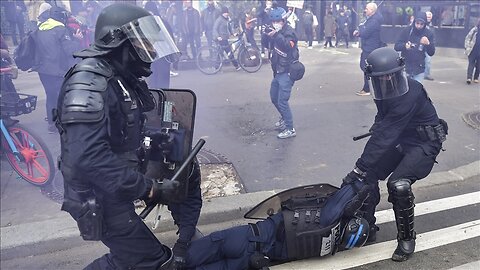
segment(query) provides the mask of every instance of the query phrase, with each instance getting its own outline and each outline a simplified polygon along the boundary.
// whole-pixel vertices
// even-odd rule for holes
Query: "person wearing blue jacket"
[[[405,58],[406,70],[409,77],[421,83],[423,82],[425,70],[425,52],[430,56],[433,56],[435,52],[435,48],[433,32],[427,28],[427,17],[425,12],[419,12],[415,17],[412,25],[402,31],[395,45],[395,50],[401,52],[401,55]]]
[[[365,65],[365,61],[369,54],[376,49],[382,47],[383,43],[380,36],[381,25],[383,21],[383,18],[381,14],[377,12],[377,5],[374,3],[367,3],[365,10],[366,20],[359,25],[357,30],[354,31],[353,35],[361,38],[361,48],[362,50],[360,60],[360,67],[363,72]],[[355,94],[362,96],[366,96],[370,95],[370,89],[367,77],[364,74],[364,84],[362,89]]]

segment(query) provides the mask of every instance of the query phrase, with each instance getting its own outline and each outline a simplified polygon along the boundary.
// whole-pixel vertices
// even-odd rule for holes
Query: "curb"
[[[80,237],[76,224],[67,212],[61,212],[61,217],[43,221],[22,224],[0,228],[1,236],[1,241],[0,246],[2,255],[2,259],[17,257],[19,253],[27,254],[38,253],[43,253],[54,246],[55,250],[65,249],[71,247],[85,244]],[[244,214],[250,209],[265,199],[281,190],[273,190],[271,191],[264,191],[242,194],[225,197],[220,197],[204,200],[201,216],[199,221],[199,225],[205,225],[229,221],[237,219],[242,219]],[[431,186],[441,185],[453,182],[462,182],[476,176],[480,175],[480,160],[468,164],[448,171],[433,173],[423,180],[416,183],[414,188],[423,188]],[[167,215],[168,218],[161,219],[154,233],[158,233],[177,230],[165,207],[161,210],[162,216]],[[150,227],[154,218],[152,213],[147,219]],[[387,193],[385,185],[380,185],[382,195]]]

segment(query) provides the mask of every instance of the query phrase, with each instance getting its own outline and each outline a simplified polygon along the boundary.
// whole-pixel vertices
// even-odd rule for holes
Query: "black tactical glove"
[[[362,206],[365,202],[369,196],[373,188],[372,183],[368,183],[366,179],[366,172],[361,171],[357,166],[343,179],[342,187],[350,184],[356,193],[356,194],[349,203],[345,206],[344,211],[344,215],[349,217],[354,215]]]
[[[177,270],[182,270],[185,268],[186,264],[186,260],[187,250],[188,246],[186,242],[179,242],[177,241],[172,249],[173,253],[174,269]]]
[[[155,204],[167,204],[174,199],[177,189],[180,184],[178,181],[174,181],[167,179],[160,180],[154,179],[152,187],[151,195],[146,201],[146,205]]]
[[[145,131],[145,136],[151,137],[152,141],[152,146],[154,147],[154,151],[158,149],[160,149],[163,151],[169,151],[172,146],[173,146],[174,140],[174,134],[170,133],[163,132],[158,130],[149,130]]]
[[[356,168],[350,172],[343,178],[342,182],[342,187],[345,185],[354,183],[358,182],[362,182],[365,180],[366,174],[358,169],[359,168]]]
[[[361,183],[361,184],[354,183],[354,189],[357,189],[360,184],[362,186],[355,192],[357,193],[344,208],[344,216],[350,217],[354,216],[357,211],[359,211],[369,196],[372,189],[372,186],[365,183]]]

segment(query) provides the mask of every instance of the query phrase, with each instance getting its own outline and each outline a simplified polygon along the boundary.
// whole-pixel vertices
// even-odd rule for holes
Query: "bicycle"
[[[13,117],[30,113],[36,108],[37,96],[17,93],[11,81],[11,66],[4,68],[0,68],[0,76],[2,88],[0,103],[1,152],[6,156],[7,160],[12,167],[19,175],[22,178],[31,184],[38,186],[44,186],[50,183],[54,179],[55,169],[52,156],[46,144],[40,137],[24,126],[19,124],[19,120],[10,118]]]
[[[262,58],[260,52],[254,48],[245,41],[245,31],[242,31],[238,36],[238,38],[232,42],[229,42],[228,45],[231,49],[233,55],[238,51],[237,58],[236,58],[241,68],[247,72],[252,73],[256,72],[262,67]],[[211,46],[207,45],[199,47],[196,57],[196,65],[201,72],[208,75],[213,75],[220,71],[225,61],[229,61],[225,54],[224,47],[216,43]]]

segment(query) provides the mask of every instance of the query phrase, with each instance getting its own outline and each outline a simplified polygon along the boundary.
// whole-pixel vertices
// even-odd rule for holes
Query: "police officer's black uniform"
[[[214,232],[208,236],[192,241],[188,249],[187,262],[187,269],[217,270],[222,269],[234,270],[253,269],[264,269],[272,263],[279,263],[313,257],[321,257],[335,254],[337,252],[363,246],[368,238],[369,230],[367,221],[361,217],[355,215],[368,193],[363,183],[356,182],[338,189],[327,184],[319,184],[305,188],[307,195],[296,192],[303,187],[284,191],[266,200],[252,209],[245,217],[266,218],[254,224],[239,226],[220,231]],[[281,210],[277,213],[272,212],[279,201],[281,201]]]
[[[375,237],[375,232],[378,228],[374,225],[376,220],[374,216],[376,206],[379,202],[380,196],[377,179],[383,180],[392,173],[388,180],[389,201],[393,204],[397,225],[399,245],[391,258],[396,261],[406,260],[414,251],[415,243],[414,220],[414,197],[411,186],[415,181],[424,178],[429,174],[442,147],[442,143],[446,138],[447,127],[445,122],[439,119],[434,106],[422,84],[406,77],[404,70],[404,60],[391,48],[381,48],[372,52],[367,59],[366,75],[370,77],[374,92],[375,103],[378,110],[372,129],[373,133],[356,165],[355,169],[343,180],[347,182],[358,179],[365,180],[372,185],[372,191],[366,205],[363,210],[366,212],[364,217],[370,222],[371,236]]]
[[[161,244],[135,212],[133,201],[137,199],[149,200],[154,202],[161,197],[164,202],[171,186],[161,184],[146,177],[139,170],[140,161],[137,154],[142,138],[142,133],[145,122],[144,112],[153,109],[154,105],[146,84],[140,77],[150,75],[150,63],[157,59],[179,51],[174,45],[164,43],[160,45],[164,51],[157,50],[158,40],[167,40],[160,38],[150,43],[148,39],[156,35],[168,35],[161,23],[144,9],[129,4],[114,4],[104,9],[97,20],[94,45],[76,55],[83,59],[66,74],[58,102],[57,125],[61,135],[61,157],[60,168],[65,180],[65,196],[62,210],[69,212],[77,222],[82,236],[86,240],[101,240],[111,251],[88,266],[87,269],[166,269],[172,260],[172,250]],[[185,247],[194,234],[202,203],[199,184],[200,178],[198,167],[190,176],[190,191],[186,202],[171,205],[172,214],[179,227],[180,241]],[[148,29],[156,31],[148,34]]]

